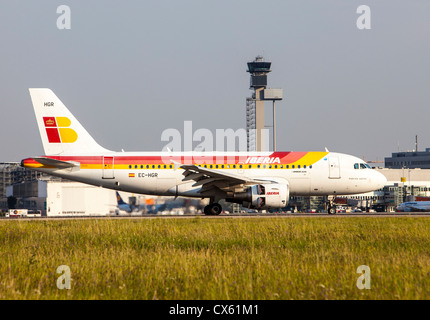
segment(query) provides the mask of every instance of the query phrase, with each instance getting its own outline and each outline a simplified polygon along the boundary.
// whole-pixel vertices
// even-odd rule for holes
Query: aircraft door
[[[114,179],[114,157],[103,157],[103,161],[102,176],[103,179]]]
[[[340,174],[340,169],[339,158],[337,157],[330,157],[328,158],[329,170],[329,178],[332,179],[338,179],[341,177]]]

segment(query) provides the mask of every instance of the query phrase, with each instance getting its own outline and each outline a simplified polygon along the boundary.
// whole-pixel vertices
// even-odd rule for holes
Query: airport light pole
[[[273,151],[276,152],[276,117],[275,104],[276,100],[283,100],[283,89],[264,89],[263,94],[264,100],[271,100],[273,104],[273,127],[272,125],[273,131]]]
[[[276,135],[275,118],[275,100],[273,100],[273,151],[276,152]]]

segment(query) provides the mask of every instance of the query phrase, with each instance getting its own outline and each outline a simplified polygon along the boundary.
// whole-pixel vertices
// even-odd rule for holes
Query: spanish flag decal
[[[129,177],[132,178],[136,177],[135,176],[135,173],[129,173]]]
[[[78,136],[75,130],[68,128],[71,124],[70,118],[64,117],[43,117],[43,119],[48,139],[49,143],[72,143],[77,140]]]

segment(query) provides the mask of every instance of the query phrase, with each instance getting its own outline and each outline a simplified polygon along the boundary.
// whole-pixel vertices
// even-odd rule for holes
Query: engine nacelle
[[[260,209],[279,208],[284,207],[288,204],[289,198],[289,189],[287,184],[261,184],[257,185],[250,186],[245,192],[236,193],[233,198],[226,199],[226,201],[240,203],[244,206],[251,208]]]

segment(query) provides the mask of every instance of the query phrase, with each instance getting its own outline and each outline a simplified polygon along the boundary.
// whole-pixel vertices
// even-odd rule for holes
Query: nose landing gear
[[[329,206],[327,211],[329,215],[330,214],[332,215],[335,214],[336,214],[336,207],[332,206]]]

